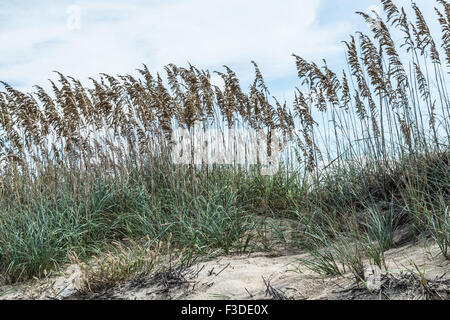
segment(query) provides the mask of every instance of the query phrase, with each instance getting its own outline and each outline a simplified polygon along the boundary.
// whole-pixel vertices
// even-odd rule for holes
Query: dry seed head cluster
[[[146,65],[137,70],[140,76],[100,74],[99,79],[91,79],[92,85],[85,87],[78,80],[57,72],[57,81],[51,81],[52,94],[37,85],[33,93],[23,93],[2,82],[5,91],[0,91],[0,152],[1,170],[5,173],[21,171],[33,175],[43,167],[57,164],[83,172],[99,167],[124,169],[124,164],[131,158],[141,160],[150,157],[165,157],[174,146],[173,131],[182,128],[193,134],[201,134],[212,128],[223,131],[238,128],[262,130],[267,134],[267,153],[271,153],[271,137],[276,133],[284,143],[300,149],[296,161],[311,170],[317,167],[319,158],[331,160],[340,156],[335,149],[350,156],[372,155],[376,157],[401,154],[406,151],[398,146],[418,147],[428,143],[427,137],[433,135],[434,147],[440,146],[439,136],[448,134],[449,102],[444,68],[450,64],[450,6],[446,0],[436,0],[440,7],[435,10],[442,30],[441,47],[433,38],[427,23],[419,8],[413,3],[414,22],[409,21],[404,8],[399,8],[390,0],[381,0],[388,20],[358,12],[373,27],[371,36],[358,31],[346,44],[350,76],[344,71],[342,80],[328,67],[325,60],[321,67],[294,54],[300,85],[296,90],[292,108],[271,96],[258,65],[253,61],[255,78],[247,93],[242,88],[235,72],[225,65],[223,71],[214,71],[224,81],[221,87],[212,84],[210,71],[198,69],[194,66],[182,67],[170,64],[165,67],[166,76],[151,73]],[[399,29],[404,35],[406,52],[413,52],[411,66],[402,64],[400,49],[395,45],[388,24]],[[424,71],[422,58],[434,66],[434,78]],[[315,114],[322,114],[324,128],[321,133]],[[447,65],[442,64],[438,48],[442,48],[447,60]],[[436,87],[437,97],[432,98],[431,85]],[[194,133],[195,122],[203,124]]]

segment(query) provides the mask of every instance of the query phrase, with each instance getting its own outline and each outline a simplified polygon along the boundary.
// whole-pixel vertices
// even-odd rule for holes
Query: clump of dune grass
[[[174,264],[189,264],[191,255],[183,250],[171,250],[170,240],[164,244],[161,242],[154,244],[149,243],[149,237],[136,241],[129,239],[119,242],[113,242],[107,251],[98,253],[85,262],[79,260],[75,253],[71,255],[71,261],[80,268],[80,287],[77,292],[80,294],[86,294],[92,292],[97,292],[111,288],[123,282],[137,280],[158,273]]]

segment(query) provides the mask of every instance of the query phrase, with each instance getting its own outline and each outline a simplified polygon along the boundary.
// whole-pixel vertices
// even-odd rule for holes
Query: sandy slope
[[[0,289],[0,299],[20,299],[24,298],[43,299],[85,298],[94,299],[262,299],[279,298],[302,299],[340,299],[355,298],[348,292],[357,292],[351,288],[354,282],[350,273],[343,277],[320,277],[301,265],[298,259],[307,257],[307,254],[274,255],[263,253],[253,253],[253,254],[224,256],[210,261],[198,263],[188,268],[156,276],[124,283],[106,291],[82,296],[76,295],[79,284],[79,269],[75,266],[71,266],[65,276],[57,277],[31,284],[13,287],[4,287]],[[425,277],[430,280],[439,277],[447,284],[440,287],[443,298],[450,297],[450,261],[444,259],[436,246],[416,245],[409,244],[386,252],[388,267],[388,274],[399,275],[403,272],[418,275],[413,263],[425,272]],[[395,292],[388,298],[399,299],[418,298],[418,294],[406,289],[402,292]]]

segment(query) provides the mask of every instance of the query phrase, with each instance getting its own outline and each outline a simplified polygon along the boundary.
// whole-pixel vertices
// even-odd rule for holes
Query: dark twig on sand
[[[262,278],[266,287],[266,296],[270,296],[271,298],[269,299],[274,300],[289,300],[289,299],[282,291],[275,288],[270,284],[270,281],[266,281],[266,280],[262,275]]]
[[[378,299],[380,300],[385,299],[389,300],[393,298],[399,297],[411,299],[432,300],[446,300],[450,299],[450,280],[442,280],[443,276],[432,279],[425,279],[420,277],[412,272],[402,272],[398,275],[388,274],[382,275],[380,289],[373,291],[368,290],[360,284],[356,284],[346,289],[333,292],[335,293],[337,299],[346,299],[353,300],[357,299],[370,300]]]
[[[225,267],[220,270],[216,275],[217,276],[221,273],[232,264],[230,263],[228,263]]]
[[[255,296],[249,292],[247,288],[244,288],[249,295],[250,299],[251,299]]]

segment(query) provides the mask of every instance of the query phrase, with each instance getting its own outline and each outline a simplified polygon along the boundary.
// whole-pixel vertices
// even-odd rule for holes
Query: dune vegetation
[[[441,33],[433,36],[419,7],[399,8],[391,0],[381,0],[387,19],[358,12],[372,29],[370,34],[357,32],[344,42],[348,70],[331,71],[324,60],[318,64],[293,54],[299,80],[292,105],[272,97],[258,66],[254,61],[255,79],[247,91],[243,89],[236,74],[225,65],[222,71],[199,70],[194,66],[166,65],[164,74],[152,74],[145,65],[138,70],[139,76],[101,74],[88,85],[58,72],[50,93],[37,85],[32,93],[22,92],[2,81],[0,98],[0,283],[14,283],[45,275],[72,261],[89,261],[93,255],[100,259],[119,246],[123,248],[132,243],[141,249],[136,259],[120,269],[119,280],[148,272],[155,264],[139,261],[147,250],[158,250],[162,247],[183,251],[188,256],[266,250],[282,245],[309,251],[312,258],[302,262],[318,273],[340,275],[343,267],[350,269],[357,279],[364,279],[364,258],[383,268],[385,251],[399,244],[394,238],[398,229],[406,230],[405,241],[415,241],[424,237],[436,242],[444,256],[450,259],[450,101],[447,83],[450,70],[450,2],[439,0],[434,3]],[[173,162],[174,134],[180,128],[193,135],[202,135],[213,128],[225,136],[232,130],[256,130],[269,136],[262,148],[271,153],[273,136],[282,147],[278,171],[270,176],[261,172],[265,164],[229,164],[198,162],[179,164]],[[211,83],[214,74],[223,80],[221,86]],[[251,137],[244,136],[245,145]]]

